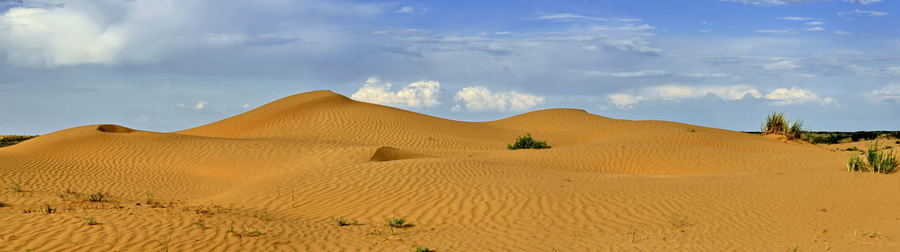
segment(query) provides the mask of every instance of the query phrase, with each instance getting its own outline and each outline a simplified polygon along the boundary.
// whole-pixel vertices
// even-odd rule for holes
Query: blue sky
[[[615,0],[557,1],[322,1],[318,0],[242,1],[116,0],[78,1],[44,0],[0,0],[0,119],[0,134],[41,134],[87,124],[112,123],[143,130],[172,131],[198,126],[239,114],[279,98],[307,91],[328,89],[359,100],[388,105],[445,118],[468,121],[495,120],[533,110],[564,107],[583,109],[595,114],[620,119],[673,121],[734,130],[756,130],[764,117],[774,111],[784,111],[789,118],[804,120],[811,130],[900,130],[900,5],[894,0],[729,0],[639,1]]]

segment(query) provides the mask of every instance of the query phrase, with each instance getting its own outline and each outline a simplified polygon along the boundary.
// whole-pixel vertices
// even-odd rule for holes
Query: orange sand
[[[801,251],[900,251],[900,176],[847,172],[845,166],[849,152],[731,131],[670,122],[616,120],[573,109],[540,110],[492,122],[459,122],[352,100],[329,91],[315,91],[284,98],[246,113],[200,127],[172,133],[147,132],[114,125],[90,125],[55,132],[0,150],[0,201],[8,205],[0,208],[0,251],[180,251],[203,250],[254,251],[412,251],[414,243],[440,251],[785,251],[799,246]],[[525,133],[550,143],[552,149],[507,151],[506,145]],[[410,225],[391,232],[384,219],[403,216]],[[102,191],[113,197],[107,202],[89,202],[83,195]],[[330,219],[341,216],[359,220],[360,225],[337,227]],[[46,203],[57,210],[52,214],[40,213]],[[101,225],[85,225],[85,216],[93,217]],[[19,183],[22,193],[4,188]]]

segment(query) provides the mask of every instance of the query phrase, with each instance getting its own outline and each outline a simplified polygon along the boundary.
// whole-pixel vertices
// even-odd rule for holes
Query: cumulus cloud
[[[112,64],[153,62],[179,53],[197,50],[210,50],[241,46],[266,46],[291,43],[298,40],[301,35],[315,34],[307,38],[324,45],[329,35],[338,31],[325,32],[318,27],[378,14],[387,6],[370,4],[335,3],[315,0],[299,1],[237,3],[213,1],[186,1],[170,0],[136,1],[103,0],[91,1],[65,1],[65,5],[55,0],[34,0],[15,5],[0,14],[0,55],[6,55],[6,61],[15,66],[36,67],[52,67],[85,64]],[[317,14],[310,18],[300,21],[282,18],[289,15],[304,15],[308,13]],[[267,26],[274,19],[278,19],[280,30],[273,30]]]
[[[501,112],[512,111],[522,111],[533,108],[544,103],[546,98],[529,94],[519,93],[514,91],[506,92],[491,92],[487,87],[481,86],[465,87],[456,93],[455,100],[462,103],[462,105],[458,104],[451,109],[455,111],[471,111],[475,112],[488,111],[497,111]]]
[[[816,94],[808,90],[793,87],[789,89],[785,88],[778,88],[766,94],[764,94],[757,89],[750,86],[743,85],[729,86],[714,86],[698,87],[688,86],[671,85],[646,88],[639,91],[638,94],[630,93],[619,93],[608,95],[607,99],[609,103],[623,109],[633,109],[635,104],[645,101],[679,101],[689,99],[699,99],[711,95],[726,101],[742,100],[748,97],[758,99],[763,99],[768,101],[774,105],[780,106],[811,103],[816,103],[824,105],[836,104],[835,100],[829,97],[821,98]]]
[[[436,81],[420,81],[412,83],[404,87],[397,91],[392,91],[392,83],[382,83],[377,77],[370,77],[360,89],[351,96],[354,99],[367,102],[395,106],[418,107],[433,107],[439,104],[440,88],[440,83]]]
[[[765,95],[765,99],[770,100],[775,105],[782,105],[780,106],[808,103],[820,103],[824,105],[836,103],[834,99],[829,97],[821,98],[816,94],[811,91],[794,87],[790,88],[791,89],[783,88],[776,89]]]

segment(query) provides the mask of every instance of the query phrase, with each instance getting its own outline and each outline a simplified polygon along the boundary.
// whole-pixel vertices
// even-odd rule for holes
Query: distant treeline
[[[879,138],[883,138],[900,139],[900,131],[868,131],[846,132],[811,131],[804,132],[804,140],[816,144],[833,144],[854,142],[868,140],[873,140]],[[744,133],[759,134],[761,132],[746,132]]]
[[[36,135],[32,136],[10,135],[0,135],[0,148],[17,144],[24,141],[37,137]]]

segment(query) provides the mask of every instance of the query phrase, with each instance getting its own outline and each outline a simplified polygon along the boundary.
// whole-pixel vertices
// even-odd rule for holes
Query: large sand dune
[[[90,125],[55,132],[0,150],[0,181],[5,186],[20,185],[22,192],[5,189],[0,192],[0,221],[0,251],[180,251],[203,250],[257,251],[411,251],[414,243],[442,251],[785,251],[799,246],[801,251],[899,251],[900,229],[900,176],[846,172],[845,163],[849,152],[744,133],[664,121],[630,121],[607,118],[572,109],[541,110],[491,122],[459,122],[388,107],[355,101],[329,91],[317,91],[291,96],[219,122],[172,133],[147,132],[114,125]],[[552,149],[507,151],[506,145],[525,133],[550,143]],[[384,219],[403,216],[411,225],[391,231]],[[359,220],[359,225],[338,227],[330,219],[341,216]],[[88,202],[86,194],[105,192],[112,198],[102,202]],[[101,225],[85,225],[85,216],[93,217]],[[57,211],[51,215],[40,212],[48,204]]]

